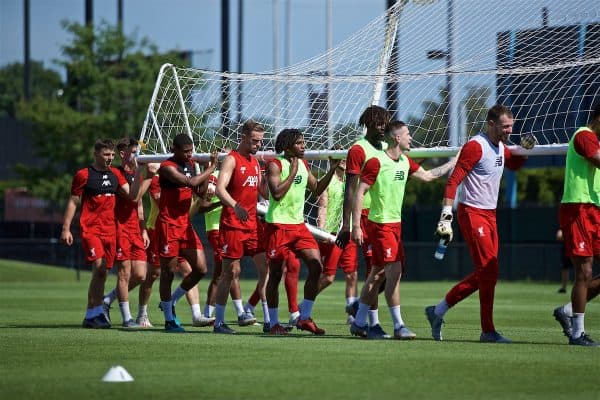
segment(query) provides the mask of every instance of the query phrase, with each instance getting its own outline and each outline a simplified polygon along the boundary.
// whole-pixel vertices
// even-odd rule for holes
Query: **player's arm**
[[[205,213],[213,210],[217,208],[222,206],[221,201],[213,202],[209,201],[202,197],[197,197],[193,203],[190,209],[190,217],[200,213]]]
[[[330,162],[330,168],[324,176],[318,181],[309,169],[307,185],[309,189],[317,196],[321,195],[327,188],[334,174],[338,164],[339,164],[339,159],[334,161]]]
[[[598,138],[594,132],[590,131],[584,131],[586,130],[580,132],[575,136],[574,141],[574,146],[575,150],[579,155],[583,157],[591,164],[597,168],[600,168],[600,144]]]
[[[147,249],[150,244],[150,239],[147,231],[145,218],[144,214],[144,210],[143,203],[140,199],[138,202],[137,212],[139,224],[143,242],[144,244],[144,248]]]
[[[139,163],[135,173],[135,178],[131,185],[124,188],[120,188],[120,192],[121,194],[129,197],[133,202],[139,202],[143,196],[148,190],[151,184],[153,178],[159,170],[160,164],[156,163],[150,163],[145,165]]]
[[[451,170],[456,164],[457,160],[457,156],[450,158],[450,160],[442,165],[437,167],[430,170],[425,170],[422,166],[418,166],[418,167],[410,176],[418,180],[425,182],[430,182],[443,176]],[[411,163],[411,169],[418,165],[414,161],[409,158],[409,162]]]
[[[298,167],[298,160],[295,156],[290,161],[290,174],[285,180],[281,181],[281,174],[280,163],[273,162],[269,162],[267,166],[267,182],[271,196],[278,201],[288,192],[296,176]]]
[[[64,243],[69,246],[73,244],[73,237],[70,228],[77,209],[81,202],[81,197],[77,195],[71,195],[68,200],[63,218],[62,230],[60,239],[62,243]]]
[[[206,167],[202,173],[193,177],[189,178],[189,182],[188,186],[192,187],[196,187],[202,184],[207,181],[210,176],[215,170],[218,164],[218,152],[212,152],[210,156],[210,161],[208,167]],[[184,176],[186,175],[180,174]]]
[[[318,227],[322,229],[325,227],[326,221],[327,210],[328,202],[328,191],[324,191],[318,198],[317,202],[318,208],[317,217],[316,222]]]
[[[370,188],[371,187],[368,183],[361,181],[358,186],[356,193],[355,199],[352,212],[352,238],[358,245],[362,246],[363,242],[363,234],[360,222],[361,218],[361,213],[364,201],[364,197]]]

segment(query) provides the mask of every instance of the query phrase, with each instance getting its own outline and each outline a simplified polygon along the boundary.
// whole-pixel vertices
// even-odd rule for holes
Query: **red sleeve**
[[[272,163],[276,165],[281,172],[282,170],[282,166],[281,161],[277,159],[272,159],[274,160],[270,160],[267,164],[267,168],[268,168],[268,164]]]
[[[348,152],[347,157],[346,170],[346,174],[358,175],[360,174],[366,159],[366,155],[362,147],[357,145],[353,145]]]
[[[308,163],[307,160],[303,159],[301,160],[303,161],[306,168],[306,170],[310,172],[310,168]]]
[[[161,190],[159,182],[159,178],[157,174],[152,178],[150,186],[148,190],[152,198],[156,199],[160,196]]]
[[[444,198],[454,199],[456,195],[457,187],[482,157],[482,149],[480,144],[476,140],[471,140],[465,144],[462,148],[454,170],[448,179],[445,187]]]
[[[507,146],[504,146],[505,166],[507,168],[512,170],[516,170],[522,167],[525,162],[527,158],[522,156],[513,155],[510,151]]]
[[[588,130],[585,130],[578,132],[574,139],[574,144],[575,150],[578,154],[587,159],[591,158],[597,154],[600,150],[600,144],[599,140],[597,136],[594,132]]]
[[[118,168],[112,167],[111,166],[111,170],[116,177],[117,177],[118,185],[120,187],[128,183],[123,173]]]
[[[408,174],[409,176],[418,170],[421,166],[409,157],[407,155],[407,158],[409,162],[409,169]]]
[[[88,176],[88,168],[83,168],[77,172],[73,178],[72,182],[71,191],[71,195],[78,196],[83,196],[84,188],[87,182]]]
[[[360,173],[360,181],[367,183],[370,187],[374,184],[380,169],[380,163],[378,158],[371,158],[365,163],[364,167]]]

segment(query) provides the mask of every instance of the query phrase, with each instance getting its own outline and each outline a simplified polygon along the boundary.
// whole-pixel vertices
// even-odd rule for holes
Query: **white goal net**
[[[533,133],[538,141],[538,154],[562,152],[575,128],[585,124],[600,92],[600,9],[597,0],[495,0],[399,0],[395,6],[326,53],[283,69],[261,73],[226,73],[164,65],[160,72],[140,138],[144,145],[141,159],[155,159],[168,153],[172,138],[179,133],[190,134],[198,154],[236,146],[239,127],[249,118],[263,123],[266,129],[264,151],[272,151],[275,137],[282,128],[297,128],[303,131],[315,173],[325,170],[328,150],[338,150],[334,155],[338,158],[362,132],[356,121],[369,104],[383,105],[398,119],[404,120],[412,131],[414,156],[444,156],[452,153],[471,136],[484,128],[487,109],[495,103],[503,103],[512,109],[516,119],[512,141],[518,143],[518,133]]]

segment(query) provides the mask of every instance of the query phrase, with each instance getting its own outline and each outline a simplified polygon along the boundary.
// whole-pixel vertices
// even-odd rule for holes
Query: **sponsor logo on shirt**
[[[502,159],[502,158],[503,157],[500,156],[496,157],[495,164],[494,166],[497,167],[502,167],[503,164]]]
[[[189,178],[192,176],[190,171],[189,171],[188,167],[184,167],[183,170],[184,175]]]
[[[398,170],[400,171],[396,171],[394,178],[394,181],[399,181],[404,180],[405,176],[405,175],[404,171]]]
[[[104,187],[108,187],[112,186],[110,181],[108,175],[104,174],[102,176],[102,181],[103,179],[101,186]]]
[[[294,184],[301,184],[302,182],[302,175],[296,175],[296,177],[294,179]]]
[[[249,175],[243,183],[242,186],[246,186],[255,187],[258,185],[258,177],[254,175]]]

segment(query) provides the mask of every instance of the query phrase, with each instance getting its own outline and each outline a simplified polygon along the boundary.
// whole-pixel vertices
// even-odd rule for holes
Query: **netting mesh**
[[[308,150],[345,149],[363,133],[357,122],[359,115],[371,103],[387,107],[395,118],[407,121],[413,136],[413,146],[425,148],[461,145],[471,136],[484,128],[487,109],[497,101],[509,106],[515,115],[514,134],[532,132],[540,144],[566,143],[576,127],[584,125],[600,91],[600,9],[596,0],[534,0],[526,1],[452,0],[432,1],[400,0],[395,6],[327,53],[283,69],[261,73],[236,74],[166,66],[162,69],[140,138],[145,144],[144,154],[168,154],[172,136],[186,132],[193,137],[197,154],[236,146],[239,127],[249,117],[262,122],[266,129],[264,150],[272,150],[275,136],[282,128],[298,128],[303,130]],[[321,173],[324,162],[314,162],[315,173]]]

